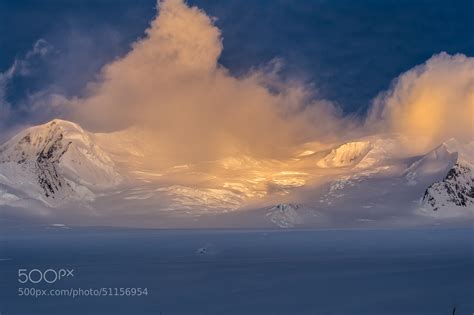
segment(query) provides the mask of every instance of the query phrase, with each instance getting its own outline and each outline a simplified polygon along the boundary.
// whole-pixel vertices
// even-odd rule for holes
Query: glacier
[[[150,156],[159,162],[159,155],[146,149],[138,130],[126,130],[110,133],[93,133],[72,122],[56,119],[45,124],[26,128],[0,146],[0,207],[3,218],[48,221],[60,221],[70,224],[128,225],[158,227],[278,227],[282,228],[411,226],[421,224],[470,224],[474,212],[473,143],[462,143],[455,139],[449,139],[430,151],[420,155],[411,155],[400,151],[400,143],[407,140],[396,134],[371,135],[346,142],[329,144],[309,143],[293,148],[290,156],[280,159],[259,158],[243,154],[238,154],[215,160],[184,164],[162,163],[145,163]]]

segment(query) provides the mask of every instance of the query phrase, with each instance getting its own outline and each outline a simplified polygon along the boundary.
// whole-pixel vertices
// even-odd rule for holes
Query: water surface
[[[259,230],[149,230],[94,228],[77,228],[65,229],[57,227],[4,230],[0,236],[0,311],[2,315],[59,314],[329,314],[441,314],[451,314],[453,307],[457,308],[456,314],[474,314],[474,265],[473,230],[467,229],[275,231]],[[53,288],[108,288],[147,288],[148,296],[54,297],[19,297],[18,290],[27,287],[49,290]],[[67,278],[52,284],[19,284],[18,269],[35,269],[41,270],[66,268],[74,269],[74,278]]]

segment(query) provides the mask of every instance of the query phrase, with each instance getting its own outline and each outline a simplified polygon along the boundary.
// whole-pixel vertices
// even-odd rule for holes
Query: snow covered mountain
[[[429,206],[435,211],[442,209],[448,209],[454,207],[474,207],[474,173],[472,169],[457,162],[449,171],[445,178],[441,181],[436,182],[428,187],[423,198],[423,204]]]
[[[474,214],[474,141],[465,146],[460,145],[456,140],[452,139],[442,145],[438,150],[443,150],[444,154],[449,154],[453,157],[446,175],[442,180],[434,182],[426,190],[422,202],[423,206],[434,211],[444,211],[443,216],[457,216],[461,214]]]
[[[327,155],[317,163],[317,165],[324,168],[339,167],[343,167],[354,166],[364,158],[371,149],[371,143],[368,141],[358,141],[356,142],[349,142],[342,145],[334,149]]]
[[[243,155],[229,156],[218,160],[176,165],[169,161],[160,166],[158,153],[143,148],[139,131],[125,130],[108,134],[95,134],[85,131],[77,124],[61,120],[54,120],[46,124],[29,128],[21,132],[0,147],[0,207],[26,208],[37,209],[33,201],[53,210],[54,216],[65,216],[66,208],[75,210],[76,220],[94,214],[94,225],[101,216],[108,224],[120,216],[124,218],[119,224],[131,224],[130,218],[136,218],[141,226],[145,220],[152,226],[183,226],[184,222],[189,225],[216,226],[240,224],[244,226],[276,226],[284,228],[324,226],[376,226],[385,222],[405,224],[433,218],[461,218],[474,215],[474,142],[467,144],[451,139],[420,156],[406,155],[400,148],[403,141],[398,135],[374,135],[344,143],[328,144],[310,143],[294,148],[294,155],[284,159],[266,159]],[[91,211],[83,212],[84,206]]]
[[[282,228],[291,228],[303,223],[303,219],[298,212],[300,205],[290,204],[278,204],[270,209],[266,215],[274,224]]]
[[[473,170],[474,142],[462,143],[453,139],[447,141],[421,156],[410,156],[402,151],[403,143],[407,143],[407,139],[400,139],[395,136],[380,136],[376,135],[338,146],[318,161],[317,165],[326,167],[331,173],[328,183],[313,192],[319,191],[319,209],[326,209],[326,213],[338,213],[339,218],[346,217],[353,221],[363,222],[367,225],[379,223],[388,218],[393,221],[400,220],[401,224],[410,224],[420,219],[419,214],[427,220],[450,219],[466,220],[474,216],[473,188],[474,184]],[[327,168],[328,156],[333,164],[332,168]],[[361,148],[368,148],[366,152]],[[336,165],[335,161],[341,162]]]
[[[446,145],[442,144],[416,161],[407,169],[406,173],[406,177],[410,185],[416,185],[418,181],[420,181],[427,177],[435,176],[440,173],[446,174],[456,163],[458,159],[458,151],[450,152]]]
[[[8,191],[9,195],[20,195],[16,198],[28,197],[38,200],[49,206],[57,206],[73,200],[80,201],[92,201],[95,197],[95,191],[115,186],[121,182],[121,177],[114,167],[114,163],[104,151],[94,143],[93,136],[85,131],[78,125],[70,122],[56,119],[46,124],[29,128],[21,132],[0,147],[0,184]],[[10,201],[17,199],[10,196]]]

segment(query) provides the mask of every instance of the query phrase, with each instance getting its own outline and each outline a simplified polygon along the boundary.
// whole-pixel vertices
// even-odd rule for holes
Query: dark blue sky
[[[336,102],[348,113],[364,113],[371,100],[379,92],[388,88],[390,83],[396,76],[442,51],[474,56],[474,0],[449,1],[431,0],[324,0],[302,1],[280,0],[193,0],[188,2],[202,8],[210,15],[218,18],[217,25],[223,31],[224,51],[220,62],[234,73],[241,74],[253,67],[261,65],[276,57],[285,60],[287,74],[313,82],[320,96]],[[22,57],[40,37],[46,39],[55,50],[43,60],[33,63],[34,68],[28,77],[18,78],[9,84],[7,97],[15,109],[27,95],[52,85],[59,91],[68,95],[78,94],[104,64],[125,53],[133,41],[140,37],[155,13],[155,0],[0,0],[0,72],[5,71],[17,57]],[[21,111],[16,117],[21,118]]]

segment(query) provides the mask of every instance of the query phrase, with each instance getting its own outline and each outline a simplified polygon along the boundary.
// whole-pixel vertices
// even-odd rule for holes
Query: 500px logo
[[[18,269],[18,282],[22,284],[29,283],[37,284],[43,282],[50,284],[54,283],[63,279],[70,278],[74,277],[74,269],[60,268],[62,269],[48,269],[44,270],[34,269],[29,270],[27,269]]]

